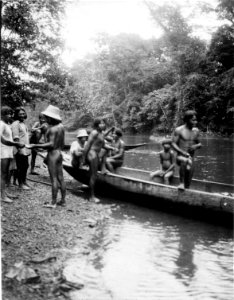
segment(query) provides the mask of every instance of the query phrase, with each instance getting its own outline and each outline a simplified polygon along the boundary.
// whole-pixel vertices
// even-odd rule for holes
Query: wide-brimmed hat
[[[46,116],[47,116],[56,120],[62,121],[60,120],[62,120],[60,116],[60,110],[59,108],[52,105],[49,105],[46,109],[46,110],[41,113]]]
[[[80,129],[79,131],[78,129],[77,138],[85,137],[88,137],[87,131],[84,129]]]

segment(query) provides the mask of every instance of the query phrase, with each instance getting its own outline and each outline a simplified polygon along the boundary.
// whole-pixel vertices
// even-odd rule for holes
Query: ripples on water
[[[85,258],[81,255],[73,258],[67,262],[66,271],[69,275],[71,280],[83,281],[85,285],[83,289],[72,294],[72,300],[85,299],[99,300],[110,299],[118,300],[165,299],[233,299],[233,260],[233,244],[232,233],[229,229],[189,220],[181,217],[134,206],[121,204],[120,208],[113,213],[113,217],[97,230],[90,245],[90,255]]]

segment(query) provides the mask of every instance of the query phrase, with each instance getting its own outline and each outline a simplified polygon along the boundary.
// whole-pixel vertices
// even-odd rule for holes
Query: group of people
[[[179,189],[183,190],[190,187],[191,182],[194,171],[194,157],[195,151],[201,147],[201,143],[199,137],[199,131],[197,127],[197,123],[196,112],[191,110],[185,112],[184,119],[184,124],[176,128],[173,135],[173,139],[164,139],[162,142],[163,150],[159,153],[161,169],[151,173],[150,178],[152,179],[157,176],[162,177],[165,184],[169,184],[173,177],[175,168],[175,160],[179,167],[179,171],[180,183],[178,187]],[[175,150],[176,156],[174,153]]]
[[[52,199],[51,203],[45,203],[43,207],[54,208],[58,205],[65,206],[66,188],[63,173],[62,161],[63,161],[62,151],[65,143],[65,132],[61,117],[59,108],[49,105],[39,116],[39,121],[34,124],[31,130],[31,138],[29,135],[28,129],[25,123],[27,116],[25,109],[22,107],[17,108],[14,113],[11,108],[4,106],[1,110],[0,132],[1,138],[1,197],[4,202],[11,203],[14,196],[9,194],[6,190],[6,184],[9,183],[10,166],[16,164],[15,180],[17,177],[19,189],[26,190],[30,189],[27,180],[27,172],[29,165],[29,155],[31,155],[31,174],[38,174],[35,170],[35,162],[37,154],[37,149],[43,149],[47,150],[47,155],[45,161],[48,167],[52,188]],[[107,131],[105,122],[101,119],[95,119],[93,123],[93,127],[89,135],[85,129],[79,129],[77,136],[77,140],[72,143],[70,148],[71,158],[71,163],[74,168],[80,168],[85,165],[89,165],[90,175],[89,185],[90,191],[90,200],[96,202],[100,201],[95,197],[94,190],[98,169],[104,174],[112,172],[123,164],[124,158],[124,143],[122,139],[122,132],[120,129],[113,127]],[[196,126],[197,123],[195,111],[186,111],[184,118],[184,124],[176,128],[172,139],[164,139],[162,143],[163,149],[159,154],[162,169],[150,174],[151,180],[156,176],[162,177],[165,184],[169,184],[174,174],[175,164],[175,158],[179,166],[180,182],[179,189],[189,188],[193,174],[194,166],[194,152],[202,146],[199,140],[199,132]],[[57,202],[57,198],[59,187],[61,191],[61,200]],[[172,149],[177,153],[176,158]]]
[[[1,121],[0,125],[1,143],[1,197],[4,202],[11,203],[14,196],[9,194],[6,190],[6,185],[9,181],[10,166],[15,160],[16,164],[15,175],[18,181],[19,189],[26,190],[31,189],[26,180],[29,163],[28,157],[31,155],[31,169],[30,173],[34,175],[38,174],[35,170],[35,164],[37,153],[37,149],[43,149],[47,150],[47,155],[45,159],[48,169],[52,186],[52,199],[51,203],[45,203],[43,207],[54,208],[58,205],[65,206],[66,188],[63,173],[62,163],[63,159],[62,152],[65,142],[65,131],[61,121],[60,109],[50,104],[39,116],[39,121],[34,124],[31,130],[31,138],[24,120],[28,117],[23,107],[17,108],[14,113],[12,109],[6,106],[1,108]],[[113,127],[106,132],[106,125],[102,119],[95,119],[92,130],[88,136],[86,129],[79,129],[77,137],[77,141],[73,142],[70,149],[73,167],[79,168],[86,164],[90,167],[90,180],[89,184],[90,190],[90,200],[96,202],[100,201],[94,196],[94,188],[98,169],[100,169],[102,173],[113,172],[115,169],[123,164],[124,154],[124,143],[121,138],[122,136],[122,130]],[[57,198],[59,187],[61,190],[61,199],[58,203]],[[12,123],[14,117],[16,120]]]
[[[124,143],[122,139],[122,131],[119,129],[114,127],[107,131],[105,122],[101,119],[95,119],[93,123],[93,128],[88,136],[86,129],[82,129],[78,131],[77,141],[73,142],[70,149],[72,166],[75,168],[79,168],[86,164],[89,166],[90,172],[90,179],[89,183],[90,193],[90,200],[96,202],[100,201],[94,196],[94,188],[96,180],[98,168],[104,174],[109,172],[113,172],[116,168],[122,166],[124,159]]]

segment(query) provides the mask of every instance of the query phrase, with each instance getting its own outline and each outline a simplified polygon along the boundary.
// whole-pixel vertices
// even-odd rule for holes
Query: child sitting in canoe
[[[169,183],[172,178],[174,174],[175,164],[175,159],[173,151],[171,149],[172,140],[170,139],[164,139],[162,142],[163,149],[159,154],[160,159],[160,163],[161,169],[151,173],[150,176],[151,181],[154,177],[161,177],[163,178],[164,184],[169,184]]]

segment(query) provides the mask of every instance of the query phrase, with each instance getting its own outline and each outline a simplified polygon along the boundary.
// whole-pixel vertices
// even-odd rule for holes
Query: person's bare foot
[[[52,204],[46,203],[42,206],[45,208],[49,208],[52,209],[56,208],[56,204]]]
[[[9,199],[6,195],[2,200],[3,202],[8,203],[13,203],[13,200]]]
[[[93,196],[94,197],[90,197],[89,200],[91,202],[98,203],[101,201],[99,199]]]
[[[101,174],[105,175],[106,174],[110,172],[108,170],[104,168],[104,169],[101,170]]]
[[[56,205],[64,207],[66,206],[66,202],[64,201],[60,201],[56,203],[58,204]]]
[[[19,196],[18,195],[14,195],[10,194],[7,192],[6,191],[6,196],[11,199],[17,199]]]
[[[33,175],[39,175],[39,173],[34,171],[31,171],[30,174]]]
[[[21,185],[20,184],[19,189],[24,190],[30,190],[30,189],[27,185],[23,184],[24,185]]]
[[[185,187],[183,183],[181,183],[178,187],[179,190],[185,190]]]

